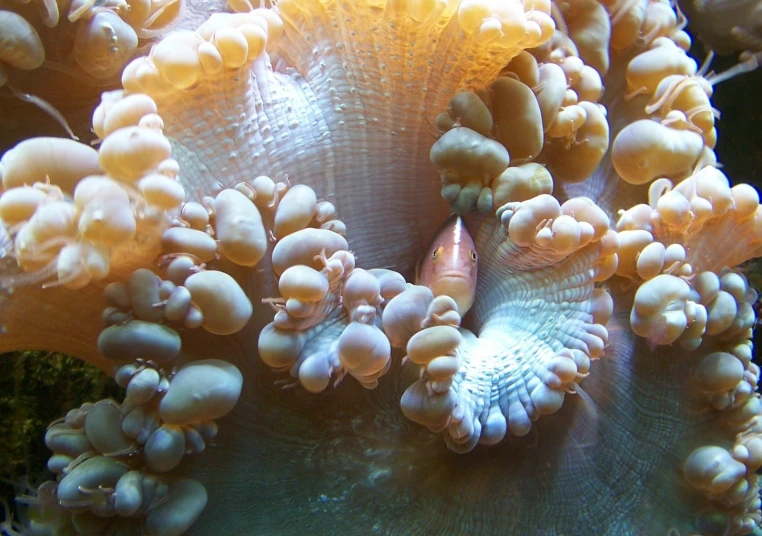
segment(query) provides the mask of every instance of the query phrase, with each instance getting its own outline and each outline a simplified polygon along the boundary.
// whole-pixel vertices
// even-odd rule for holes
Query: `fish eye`
[[[445,247],[440,245],[432,254],[432,259],[435,260],[440,256],[444,248]]]
[[[471,258],[473,262],[477,262],[478,258],[476,251],[472,250],[471,253]]]

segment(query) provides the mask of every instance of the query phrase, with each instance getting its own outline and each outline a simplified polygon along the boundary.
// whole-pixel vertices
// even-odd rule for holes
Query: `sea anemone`
[[[103,93],[91,117],[96,147],[61,138],[28,138],[0,159],[1,209],[7,257],[16,261],[0,278],[9,295],[0,314],[0,349],[41,348],[65,351],[114,373],[127,398],[86,404],[50,427],[46,436],[57,481],[43,490],[81,533],[213,534],[386,533],[747,534],[762,520],[756,471],[762,464],[758,367],[751,361],[756,295],[738,266],[762,253],[762,213],[757,192],[745,183],[732,186],[716,161],[717,115],[710,101],[716,79],[686,53],[692,43],[679,12],[667,1],[526,0],[431,2],[281,0],[270,8],[230,1],[228,13],[194,4],[156,45],[123,67],[120,89]],[[413,267],[451,211],[462,216],[474,234],[472,259],[465,296],[414,283]]]

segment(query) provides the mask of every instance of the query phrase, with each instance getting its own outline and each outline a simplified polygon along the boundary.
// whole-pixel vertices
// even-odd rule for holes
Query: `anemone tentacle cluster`
[[[697,33],[702,42],[715,53],[726,54],[734,52],[741,52],[743,69],[753,68],[754,61],[758,62],[762,48],[762,34],[760,30],[759,19],[762,12],[762,4],[757,0],[745,0],[739,1],[717,0],[713,1],[681,0],[678,5],[690,19],[693,31]]]
[[[758,296],[737,266],[762,253],[762,210],[753,187],[730,183],[715,161],[719,117],[710,100],[717,81],[686,54],[692,42],[675,7],[664,0],[532,0],[429,2],[282,0],[270,9],[237,2],[199,24],[192,15],[121,72],[122,89],[104,93],[92,117],[99,148],[64,139],[36,138],[22,142],[0,159],[0,217],[16,267],[0,279],[13,292],[0,318],[7,326],[0,348],[31,344],[27,319],[38,313],[55,319],[69,289],[87,293],[79,311],[102,324],[73,330],[91,338],[87,359],[112,366],[128,394],[124,402],[103,401],[75,410],[47,433],[57,482],[43,485],[29,507],[71,512],[74,525],[125,527],[156,535],[221,531],[297,532],[304,517],[289,506],[285,516],[225,515],[233,508],[249,510],[233,484],[244,463],[253,463],[269,500],[292,494],[329,511],[332,533],[350,532],[368,520],[368,503],[388,507],[376,522],[380,532],[466,532],[471,522],[518,534],[524,526],[565,533],[747,535],[762,519],[757,471],[762,465],[762,412],[751,340]],[[471,296],[410,277],[416,258],[451,211],[474,228],[473,272],[456,263],[437,272],[462,277]],[[443,492],[477,497],[458,521],[395,515],[404,497],[424,494],[441,501]],[[50,343],[64,349],[72,342],[53,328]],[[440,254],[456,242],[434,248],[433,263],[459,258]],[[511,518],[495,515],[491,506],[511,503]],[[575,509],[590,498],[596,507],[581,518]],[[157,22],[176,4],[154,5]],[[179,520],[172,512],[186,503],[189,515]]]
[[[74,0],[62,2],[51,0],[36,0],[32,2],[2,2],[0,13],[0,87],[14,80],[17,71],[30,71],[38,69],[47,61],[49,67],[64,71],[97,85],[102,81],[118,76],[124,66],[138,52],[139,39],[150,39],[162,34],[180,14],[183,8],[183,0],[108,0],[102,3],[91,0]]]
[[[58,138],[34,138],[21,143],[3,155],[0,165],[0,175],[5,192],[2,197],[2,217],[8,232],[14,236],[12,254],[24,274],[9,277],[9,286],[42,281],[55,276],[54,284],[78,290],[91,282],[105,279],[112,270],[112,259],[125,257],[130,251],[149,246],[139,240],[140,233],[159,231],[168,224],[172,211],[179,209],[186,192],[177,179],[177,162],[171,158],[171,147],[161,130],[163,123],[151,98],[132,99],[140,113],[130,115],[116,109],[108,130],[102,130],[96,121],[96,129],[105,135],[100,151],[74,141]]]
[[[47,482],[33,497],[25,498],[35,510],[64,510],[72,516],[32,516],[35,529],[63,534],[72,528],[78,533],[129,531],[153,534],[182,534],[193,524],[206,505],[207,495],[204,486],[194,479],[164,476],[179,464],[184,455],[202,452],[218,432],[214,419],[226,414],[239,399],[242,377],[237,368],[221,360],[202,360],[187,364],[167,377],[161,363],[139,360],[134,364],[120,366],[116,373],[118,383],[126,388],[127,395],[122,404],[106,399],[70,411],[65,418],[51,424],[46,434],[46,443],[53,452],[47,467],[59,477],[54,484]],[[153,352],[144,349],[143,355],[151,356]]]

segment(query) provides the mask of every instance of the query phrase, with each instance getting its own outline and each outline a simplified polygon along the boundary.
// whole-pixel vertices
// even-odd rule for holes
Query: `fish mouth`
[[[432,285],[432,290],[435,296],[446,295],[450,296],[457,303],[460,315],[463,316],[471,307],[473,303],[475,294],[475,283],[469,275],[458,271],[447,271],[439,274],[438,275],[436,284]]]
[[[461,281],[468,284],[472,284],[472,279],[471,274],[458,270],[444,270],[436,273],[437,287],[441,281],[448,281],[452,280]]]

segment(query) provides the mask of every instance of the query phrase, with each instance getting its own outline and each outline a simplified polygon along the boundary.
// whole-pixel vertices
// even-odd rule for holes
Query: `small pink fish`
[[[476,289],[478,259],[474,242],[461,216],[453,214],[444,223],[436,233],[425,255],[419,262],[416,272],[416,278],[417,284],[429,287],[436,296],[447,295],[453,298],[458,305],[459,311],[462,317],[470,309],[473,303]]]

